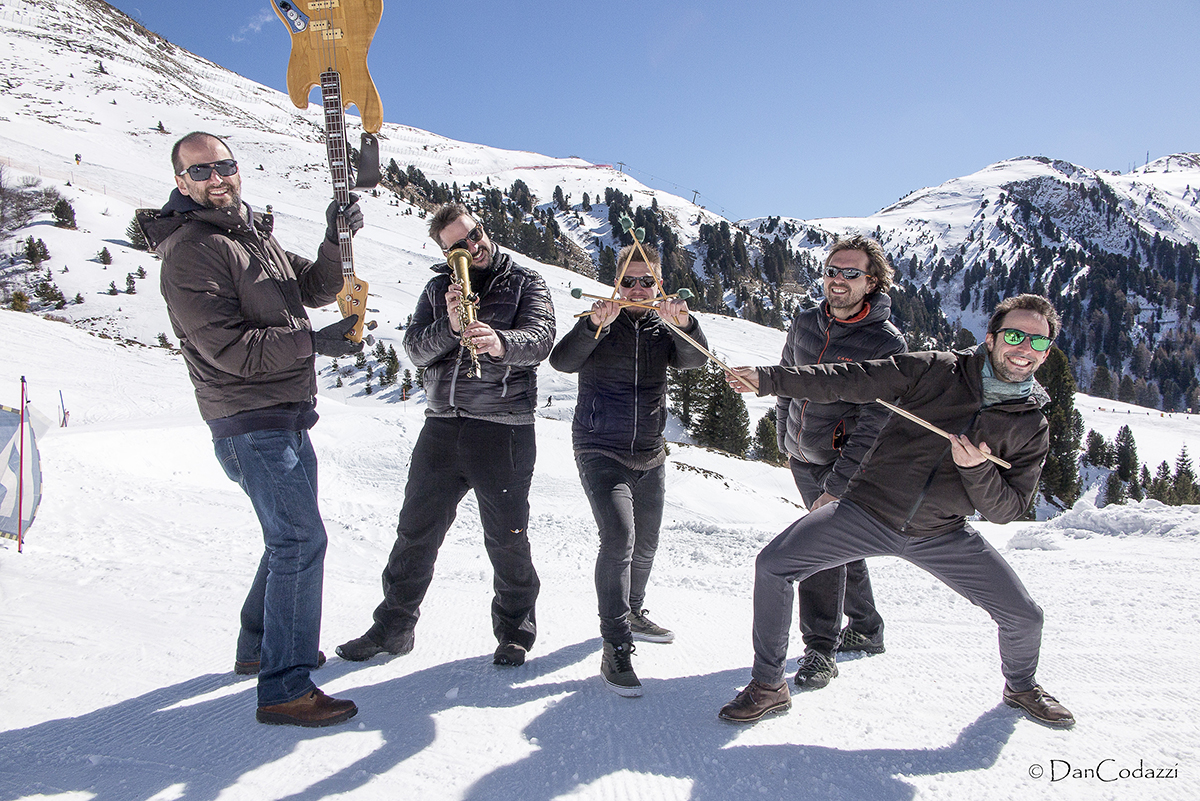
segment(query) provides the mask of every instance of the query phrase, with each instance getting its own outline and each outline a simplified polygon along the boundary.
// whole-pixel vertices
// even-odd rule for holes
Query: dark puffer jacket
[[[777,441],[780,451],[802,462],[818,465],[834,465],[825,481],[825,491],[839,498],[887,419],[888,412],[876,403],[863,406],[845,402],[823,403],[779,397],[776,408]],[[780,363],[784,367],[822,363],[854,362],[887,357],[908,350],[900,332],[890,321],[890,298],[885,294],[875,293],[868,296],[863,312],[851,320],[840,320],[830,314],[825,300],[816,308],[799,311],[790,327]]]
[[[597,449],[639,457],[657,454],[664,446],[663,433],[667,415],[667,367],[689,369],[703,366],[708,357],[665,325],[655,311],[638,318],[623,311],[595,337],[596,329],[585,315],[556,346],[550,356],[550,364],[559,371],[579,374],[578,395],[572,430],[573,445],[576,450]],[[689,315],[689,326],[684,332],[707,349],[707,342],[694,315]]]
[[[844,495],[890,527],[912,536],[931,536],[959,529],[976,510],[993,523],[1006,523],[1019,518],[1031,504],[1049,447],[1048,423],[1041,409],[1049,397],[1035,381],[1030,397],[982,408],[982,371],[987,352],[982,346],[971,352],[920,352],[849,364],[822,364],[803,367],[758,367],[759,395],[773,394],[822,402],[870,403],[876,398],[884,399],[949,432],[967,435],[973,443],[986,442],[994,454],[1013,465],[1006,470],[989,461],[969,468],[955,465],[948,440],[897,414],[890,417]]]
[[[136,216],[146,237],[162,259],[161,290],[193,384],[202,417],[208,421],[258,409],[310,401],[317,393],[311,328],[304,306],[317,307],[332,303],[344,282],[337,245],[323,243],[316,263],[283,250],[272,235],[273,217],[255,213],[251,225],[231,208],[207,209],[175,190],[163,210],[141,209]]]
[[[428,402],[428,416],[461,416],[532,424],[537,401],[536,367],[549,353],[555,338],[555,320],[551,297],[542,277],[533,270],[516,264],[507,254],[498,254],[486,274],[477,281],[477,271],[472,270],[472,288],[480,299],[476,318],[494,328],[506,349],[501,359],[480,353],[480,378],[467,378],[471,359],[458,334],[451,329],[445,297],[451,282],[449,265],[443,263],[432,268],[438,275],[429,281],[422,293],[404,339],[405,350],[415,365],[424,368],[423,382]]]

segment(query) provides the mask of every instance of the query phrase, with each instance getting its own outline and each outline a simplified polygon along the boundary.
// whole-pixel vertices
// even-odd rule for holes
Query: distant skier
[[[75,162],[78,166],[81,162],[81,154],[77,153],[76,153],[74,157],[75,161]]]

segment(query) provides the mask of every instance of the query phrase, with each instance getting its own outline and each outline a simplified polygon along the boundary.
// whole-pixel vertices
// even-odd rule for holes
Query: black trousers
[[[875,606],[871,584],[865,560],[858,559],[841,566],[821,571],[798,583],[800,630],[806,651],[816,651],[831,657],[835,652],[844,614],[848,619],[848,627],[865,636],[873,638],[882,634],[884,622]],[[789,457],[789,466],[804,503],[809,509],[824,491],[823,483],[833,466],[808,464]]]
[[[394,546],[382,576],[384,599],[374,612],[375,622],[369,634],[379,641],[415,627],[421,604],[432,579],[437,554],[456,515],[458,505],[469,489],[475,492],[484,534],[484,544],[494,571],[494,596],[491,608],[493,628],[497,640],[515,642],[531,649],[536,637],[535,602],[541,585],[533,565],[527,531],[529,515],[528,497],[536,455],[534,425],[513,426],[465,418],[427,418],[414,449]]]

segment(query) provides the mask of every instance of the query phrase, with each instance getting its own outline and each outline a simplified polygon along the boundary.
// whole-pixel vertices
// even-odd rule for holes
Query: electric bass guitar
[[[371,188],[379,181],[377,134],[382,124],[382,103],[367,68],[366,55],[382,15],[383,0],[272,0],[276,14],[290,29],[292,46],[287,75],[289,95],[296,108],[307,108],[310,89],[320,85],[324,112],[326,145],[335,198],[342,207],[350,203],[350,189],[356,187]],[[337,230],[344,282],[336,300],[343,317],[359,314],[359,321],[346,338],[356,342],[362,341],[364,327],[375,328],[374,321],[365,325],[368,283],[355,275],[351,233],[343,215],[337,215]],[[357,184],[354,178],[346,132],[344,109],[353,103],[359,110],[363,126]]]

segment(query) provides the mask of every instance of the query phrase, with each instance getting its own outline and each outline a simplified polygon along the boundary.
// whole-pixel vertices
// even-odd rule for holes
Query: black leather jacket
[[[422,293],[404,339],[405,350],[415,365],[424,368],[423,381],[428,403],[428,416],[462,416],[516,423],[532,423],[537,401],[536,368],[549,353],[555,338],[555,317],[548,288],[539,273],[515,263],[507,254],[497,254],[491,267],[476,281],[477,272],[472,270],[472,289],[480,296],[477,319],[493,327],[506,347],[501,359],[479,354],[481,377],[467,378],[470,358],[459,337],[450,327],[445,296],[451,281],[449,265],[442,263],[432,268],[438,275],[429,281]]]

